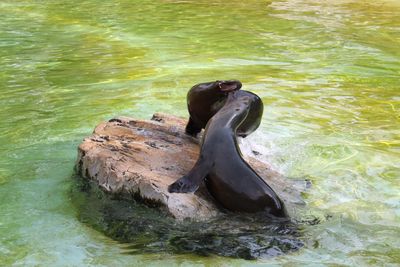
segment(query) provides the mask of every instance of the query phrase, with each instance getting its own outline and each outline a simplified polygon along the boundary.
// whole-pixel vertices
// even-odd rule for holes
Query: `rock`
[[[79,147],[76,168],[78,172],[83,178],[92,180],[96,183],[105,191],[128,199],[132,198],[139,199],[148,205],[166,209],[174,218],[181,220],[187,218],[199,220],[206,219],[216,216],[219,212],[217,207],[203,186],[195,194],[172,194],[167,191],[168,185],[187,173],[197,160],[199,152],[199,140],[185,134],[184,130],[187,120],[169,115],[156,113],[151,120],[139,120],[126,117],[118,117],[99,124],[90,137],[85,138]],[[254,158],[245,157],[249,163],[281,197],[290,210],[293,205],[302,203],[300,191],[290,182],[278,173],[272,170],[270,166]]]

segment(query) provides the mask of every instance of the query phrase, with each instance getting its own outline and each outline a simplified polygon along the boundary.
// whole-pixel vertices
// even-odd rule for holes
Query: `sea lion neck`
[[[249,103],[245,97],[241,97],[234,92],[229,92],[227,100],[224,105],[220,110],[212,119],[213,123],[221,127],[226,127],[235,130],[239,127],[248,114],[249,110]]]

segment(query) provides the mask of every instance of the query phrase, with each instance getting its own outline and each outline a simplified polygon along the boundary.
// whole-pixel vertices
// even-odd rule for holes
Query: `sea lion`
[[[249,113],[251,105],[252,97],[246,94],[240,94],[240,91],[233,91],[229,93],[225,104],[209,121],[202,139],[202,144],[200,154],[196,163],[189,173],[170,185],[168,189],[170,193],[186,193],[196,191],[203,180],[205,179],[205,183],[208,190],[218,203],[228,210],[232,211],[249,213],[260,212],[265,212],[276,217],[287,218],[287,213],[284,204],[273,190],[251,167],[242,157],[240,149],[237,142],[236,131],[245,120]]]
[[[190,89],[187,95],[187,105],[190,116],[189,121],[186,127],[185,132],[190,135],[195,136],[205,127],[210,118],[216,114],[224,105],[227,98],[227,93],[239,90],[239,95],[248,95],[251,99],[249,113],[244,122],[240,126],[237,131],[238,136],[245,137],[256,130],[260,125],[263,112],[263,104],[261,99],[255,94],[244,90],[240,90],[242,86],[241,82],[236,80],[227,80],[225,81],[220,81],[201,83],[194,86]]]

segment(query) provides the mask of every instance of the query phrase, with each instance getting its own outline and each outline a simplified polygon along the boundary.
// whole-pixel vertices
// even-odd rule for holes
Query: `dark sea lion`
[[[190,89],[187,95],[187,105],[190,116],[189,121],[186,127],[186,133],[190,135],[195,136],[204,128],[212,116],[214,116],[224,105],[227,98],[227,93],[240,90],[240,95],[248,95],[251,100],[249,113],[244,122],[240,126],[237,131],[238,136],[245,137],[256,130],[260,124],[263,112],[263,104],[261,99],[256,95],[250,92],[240,89],[242,85],[239,80],[229,80],[225,81],[217,81],[197,84]]]
[[[278,196],[273,190],[251,167],[242,157],[240,149],[237,142],[236,131],[245,120],[249,113],[252,99],[251,96],[240,94],[240,90],[229,93],[224,106],[208,122],[202,141],[202,145],[198,161],[196,163],[189,173],[170,185],[168,189],[170,193],[184,193],[196,191],[204,179],[208,190],[215,199],[225,208],[231,211],[251,213],[256,212],[265,212],[276,217],[287,217],[287,213],[283,203]]]

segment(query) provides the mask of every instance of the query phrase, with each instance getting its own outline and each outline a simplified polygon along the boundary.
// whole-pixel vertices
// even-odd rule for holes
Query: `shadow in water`
[[[205,222],[185,221],[179,222],[170,217],[167,213],[147,206],[133,199],[128,201],[102,192],[96,184],[87,181],[77,176],[71,192],[73,201],[77,208],[80,221],[87,224],[108,236],[126,245],[126,253],[132,254],[155,253],[174,253],[178,254],[189,253],[206,256],[215,255],[247,259],[267,258],[295,251],[302,247],[300,226],[292,222],[274,222],[264,216],[254,215],[242,215],[226,214]]]

